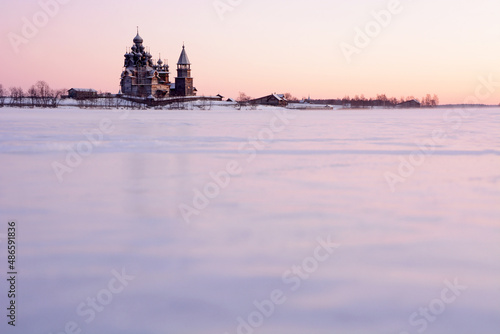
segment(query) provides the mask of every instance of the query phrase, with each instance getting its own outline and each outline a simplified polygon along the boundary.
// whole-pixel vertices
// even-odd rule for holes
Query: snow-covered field
[[[391,333],[498,334],[500,326],[500,109],[366,110],[293,111],[284,109],[179,111],[28,110],[2,108],[0,114],[0,278],[7,273],[6,233],[8,220],[17,220],[19,273],[16,328],[7,325],[7,285],[4,277],[0,285],[1,333],[171,334],[386,334]]]

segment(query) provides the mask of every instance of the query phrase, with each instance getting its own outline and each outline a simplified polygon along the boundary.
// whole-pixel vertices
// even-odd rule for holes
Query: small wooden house
[[[92,89],[83,89],[73,88],[69,90],[68,89],[68,94],[69,98],[78,99],[82,99],[97,98],[98,94],[96,90]]]
[[[278,106],[287,106],[288,102],[286,98],[285,98],[283,94],[272,94],[267,96],[255,99],[248,101],[248,103],[253,104],[263,105]]]
[[[419,108],[421,107],[421,103],[419,101],[415,100],[411,100],[407,101],[400,103],[396,105],[396,108],[406,109],[407,108]]]

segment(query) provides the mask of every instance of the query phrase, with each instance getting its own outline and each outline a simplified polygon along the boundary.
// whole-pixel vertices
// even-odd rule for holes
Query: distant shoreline
[[[117,106],[108,106],[99,104],[87,105],[80,105],[77,103],[64,103],[54,107],[50,106],[49,107],[25,105],[10,105],[8,104],[0,105],[0,111],[9,109],[12,110],[40,110],[38,111],[62,109],[107,111],[118,110],[126,110],[189,111],[208,111],[223,108],[229,111],[244,111],[281,110],[312,111],[352,111],[373,110],[374,112],[383,110],[406,111],[426,111],[434,109],[485,109],[500,108],[500,106],[494,105],[486,105],[482,104],[478,105],[453,104],[441,105],[432,107],[410,108],[380,107],[348,107],[337,105],[305,104],[294,103],[284,106],[253,105],[222,101],[210,103],[205,103],[197,100],[198,103],[194,102],[185,103],[180,105],[167,105],[158,107],[148,107],[147,105],[130,103]]]
[[[158,100],[131,98],[123,96],[106,96],[97,98],[77,99],[65,97],[55,100],[33,102],[30,97],[26,97],[21,100],[14,100],[9,97],[3,97],[0,101],[0,108],[7,107],[25,109],[51,109],[67,107],[85,109],[146,109],[169,110],[192,110],[196,109],[209,110],[213,107],[232,107],[236,110],[254,110],[260,107],[274,107],[270,105],[254,103],[247,101],[242,102],[232,101],[223,101],[220,97],[206,96],[195,97]],[[400,107],[393,105],[367,105],[363,106],[337,103],[321,103],[333,100],[311,100],[304,102],[290,102],[285,106],[280,106],[283,108],[297,110],[342,110],[391,109],[409,109],[416,110],[420,109],[469,108],[491,108],[500,107],[497,105],[475,104],[450,104],[430,106],[424,106],[412,108]]]

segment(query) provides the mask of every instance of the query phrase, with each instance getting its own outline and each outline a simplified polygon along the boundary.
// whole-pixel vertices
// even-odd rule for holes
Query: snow
[[[500,271],[497,260],[500,253],[500,109],[344,110],[290,110],[268,107],[252,110],[215,107],[210,110],[82,110],[74,108],[47,110],[0,109],[0,244],[0,261],[6,264],[5,236],[8,220],[15,219],[19,226],[19,311],[16,329],[1,323],[1,333],[59,333],[75,324],[85,333],[222,333],[302,334],[411,333],[497,334],[500,327]],[[131,277],[118,293],[116,275],[124,270]],[[318,247],[329,240],[338,245],[329,250]],[[6,287],[3,283],[0,304],[6,307]],[[456,283],[464,288],[455,294],[448,287]],[[425,307],[430,314],[428,319],[419,314]],[[179,208],[192,208],[190,216]],[[96,309],[89,306],[95,297]]]

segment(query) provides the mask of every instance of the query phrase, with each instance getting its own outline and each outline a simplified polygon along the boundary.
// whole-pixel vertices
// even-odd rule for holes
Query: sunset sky
[[[199,95],[214,95],[219,93],[227,97],[237,97],[240,91],[255,97],[275,92],[281,93],[290,92],[296,97],[331,98],[364,94],[367,98],[382,93],[397,97],[413,95],[418,99],[427,93],[438,94],[442,103],[463,103],[468,97],[477,95],[479,103],[500,104],[500,4],[499,0],[334,0],[330,1],[264,0],[188,0],[181,1],[159,0],[30,0],[16,1],[0,0],[2,64],[0,68],[0,83],[5,87],[20,86],[26,89],[38,80],[45,80],[54,88],[90,88],[117,93],[125,49],[131,46],[138,25],[144,42],[156,59],[159,54],[171,64],[171,78],[175,78],[175,66],[184,42],[192,65],[193,75]],[[348,45],[356,49],[349,59],[344,54]],[[359,32],[367,29],[369,41],[359,36]],[[374,12],[378,13],[382,24],[376,23]]]

